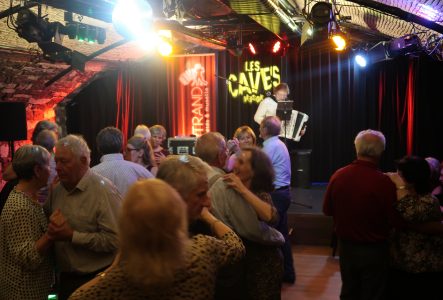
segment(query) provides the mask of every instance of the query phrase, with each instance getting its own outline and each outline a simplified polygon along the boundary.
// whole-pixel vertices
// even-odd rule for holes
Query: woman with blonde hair
[[[157,163],[155,162],[153,150],[149,140],[140,135],[135,135],[128,140],[125,152],[125,159],[141,165],[143,166],[155,176],[158,170]]]
[[[151,143],[154,153],[155,160],[158,166],[168,155],[170,155],[169,151],[162,146],[167,137],[166,129],[161,125],[154,125],[150,127],[151,139]]]
[[[246,126],[241,126],[237,128],[233,135],[233,139],[228,141],[227,145],[229,152],[229,157],[226,163],[225,170],[230,173],[233,169],[237,155],[242,148],[248,146],[256,146],[256,136],[254,132],[251,127],[244,125]]]
[[[119,221],[119,231],[120,247],[119,256],[110,268],[91,281],[78,289],[69,299],[170,299],[169,295],[174,289],[174,281],[177,275],[185,266],[186,254],[189,243],[187,228],[186,205],[176,191],[163,181],[156,179],[137,181],[129,190],[123,203]]]

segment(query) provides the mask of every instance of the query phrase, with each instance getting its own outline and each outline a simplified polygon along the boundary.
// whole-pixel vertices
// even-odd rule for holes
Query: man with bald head
[[[388,237],[392,224],[399,224],[398,217],[394,211],[394,204],[396,200],[396,188],[387,175],[381,172],[378,167],[381,156],[385,148],[385,137],[381,132],[369,129],[359,132],[354,141],[357,159],[350,164],[336,171],[330,179],[324,199],[323,212],[334,219],[335,231],[339,241],[340,257],[340,267],[342,280],[341,299],[385,299],[385,290],[389,264]]]

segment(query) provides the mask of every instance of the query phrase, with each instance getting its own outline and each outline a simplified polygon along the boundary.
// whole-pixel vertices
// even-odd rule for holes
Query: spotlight
[[[103,28],[98,28],[97,37],[97,43],[100,44],[104,44],[104,43],[106,39],[106,30]]]
[[[77,29],[77,33],[76,37],[79,42],[82,42],[86,40],[87,38],[87,26],[84,24],[79,24]]]
[[[24,9],[18,13],[16,22],[17,26],[16,30],[19,36],[24,39],[31,43],[35,42],[37,43],[46,42],[50,42],[54,36],[57,25],[57,23],[51,23],[37,16],[35,13],[28,9]]]
[[[97,40],[97,28],[93,27],[89,27],[88,26],[87,31],[86,41],[91,44],[95,43]]]
[[[358,66],[359,65],[361,67],[366,67],[367,63],[367,59],[365,55],[364,54],[360,52],[355,55],[354,59]]]
[[[331,35],[331,38],[332,40],[336,51],[342,51],[345,49],[347,44],[346,40],[344,36],[341,32],[336,32]]]
[[[127,38],[138,40],[149,40],[149,34],[152,30],[153,16],[152,8],[148,2],[144,0],[119,0],[115,6],[112,15],[113,24],[118,33]]]
[[[281,47],[281,43],[280,41],[276,41],[273,45],[272,49],[272,53],[276,54],[276,53],[280,51]]]
[[[163,56],[170,56],[172,52],[173,48],[171,44],[168,42],[162,39],[159,41],[158,48],[158,52]]]
[[[332,5],[331,3],[323,2],[316,2],[318,3],[314,4],[310,12],[312,22],[316,25],[328,25],[328,24],[332,19]]]
[[[252,43],[248,43],[248,48],[250,52],[252,55],[256,55],[257,53],[255,48],[253,44]]]
[[[237,57],[241,56],[243,52],[243,46],[240,40],[235,36],[229,36],[226,41],[227,41],[227,49],[230,54]]]

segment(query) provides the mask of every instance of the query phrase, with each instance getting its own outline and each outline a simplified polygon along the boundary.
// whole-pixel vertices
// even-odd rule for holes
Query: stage
[[[291,240],[293,244],[312,245],[330,245],[332,232],[332,218],[323,215],[322,210],[323,197],[326,190],[326,183],[320,184],[312,184],[310,188],[291,187],[291,196],[292,202],[288,211],[288,225],[291,232]]]

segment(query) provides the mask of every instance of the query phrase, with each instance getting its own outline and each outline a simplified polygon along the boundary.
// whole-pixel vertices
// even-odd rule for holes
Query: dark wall
[[[443,106],[441,96],[439,78],[432,74],[442,74],[443,63],[432,59],[425,55],[417,57],[401,57],[371,65],[364,69],[356,67],[349,52],[340,54],[324,49],[292,46],[283,57],[264,55],[257,57],[248,57],[246,53],[241,57],[234,57],[226,52],[217,53],[217,74],[219,79],[217,86],[217,129],[229,139],[239,125],[250,125],[258,135],[258,125],[252,120],[258,103],[246,103],[229,95],[226,79],[228,75],[244,69],[244,61],[253,59],[280,66],[281,81],[288,83],[291,89],[290,99],[295,101],[294,108],[310,115],[307,133],[300,142],[291,144],[293,149],[312,149],[311,160],[311,181],[327,181],[334,171],[352,161],[355,157],[353,142],[355,135],[361,130],[369,128],[380,130],[385,133],[387,140],[387,148],[382,163],[382,170],[394,170],[394,160],[406,154],[407,126],[410,121],[405,114],[407,92],[412,93],[414,101],[413,114],[414,118],[413,153],[424,156],[432,155],[443,160],[443,140],[438,137],[443,128],[443,122],[439,121]],[[72,101],[68,119],[72,123],[70,130],[83,133],[91,144],[98,130],[115,120],[115,97],[116,73],[112,75],[98,80],[76,96]],[[150,61],[126,71],[133,80],[139,101],[134,106],[136,121],[151,125],[158,123],[166,125],[167,115],[167,85],[164,81],[165,76],[164,63]],[[408,91],[408,82],[414,85]]]

